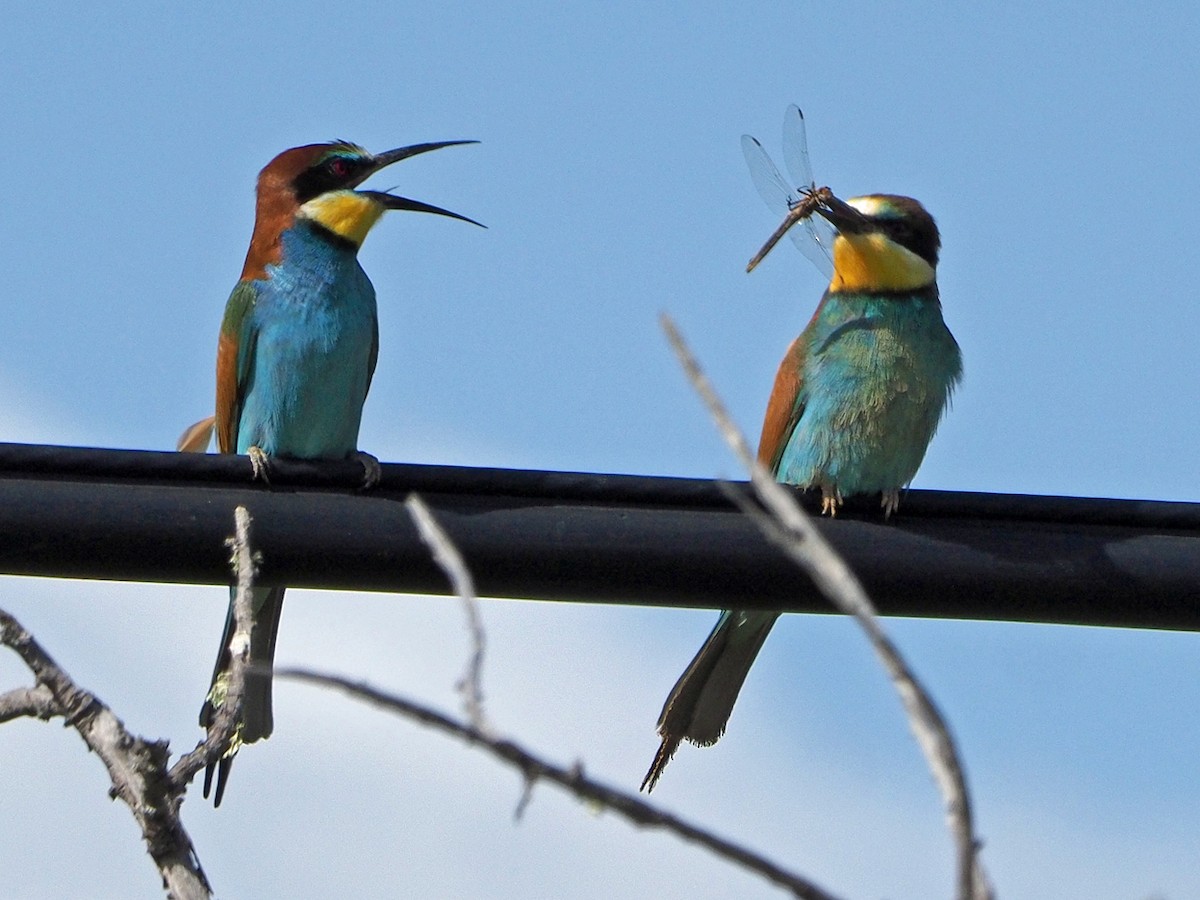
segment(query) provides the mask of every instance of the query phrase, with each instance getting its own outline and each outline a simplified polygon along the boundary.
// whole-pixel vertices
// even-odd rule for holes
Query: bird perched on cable
[[[936,278],[940,239],[934,219],[916,199],[880,193],[842,201],[826,189],[808,192],[817,213],[834,226],[832,278],[811,320],[784,355],[769,399],[758,449],[758,460],[782,482],[821,491],[823,513],[835,515],[845,496],[879,493],[885,518],[897,510],[901,491],[914,477],[962,371],[959,348],[943,320]],[[668,697],[657,724],[662,743],[641,787],[652,790],[681,741],[708,747],[721,737],[742,685],[779,613],[727,609]]]
[[[220,452],[249,454],[257,477],[266,478],[270,458],[329,459],[360,458],[366,469],[368,486],[378,480],[378,461],[357,449],[360,419],[379,351],[375,290],[356,257],[368,232],[388,209],[431,213],[480,224],[453,212],[386,192],[355,189],[370,175],[395,162],[433,150],[474,141],[452,141],[417,144],[374,155],[356,145],[341,141],[301,146],[281,152],[258,175],[255,224],[241,277],[227,302],[218,342],[216,415],[189,428],[179,440],[179,450],[204,452],[215,429]],[[215,804],[220,805],[234,754],[241,745],[268,737],[273,730],[270,676],[284,592],[282,587],[252,589],[253,626],[241,723],[228,754],[206,771],[204,795],[207,799],[217,769]],[[232,596],[210,692],[201,711],[200,724],[209,729],[225,697],[234,624]]]

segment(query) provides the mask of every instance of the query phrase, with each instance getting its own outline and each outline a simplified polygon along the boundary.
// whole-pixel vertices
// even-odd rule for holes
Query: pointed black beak
[[[747,265],[746,272],[751,272],[792,227],[805,218],[818,213],[841,233],[855,233],[868,230],[870,226],[870,219],[853,207],[836,197],[828,187],[820,187],[804,192],[803,199],[790,209],[784,220],[763,246]]]
[[[422,143],[394,149],[373,156],[372,164],[367,173],[373,173],[396,162],[421,154],[450,146],[479,143],[474,140],[456,140],[450,141]]]
[[[821,196],[821,203],[814,211],[819,214],[839,231],[845,233],[857,233],[870,229],[870,219],[858,210],[835,196],[830,191]]]
[[[414,211],[435,214],[459,220],[485,228],[482,224],[470,218],[430,204],[385,192],[371,191],[363,191],[362,193],[372,197],[382,205],[389,209]]]
[[[821,211],[821,205],[834,198],[828,187],[821,187],[804,192],[803,199],[791,207],[783,221],[747,265],[746,272],[751,273],[765,257],[792,227],[804,219]]]
[[[360,183],[372,174],[392,164],[411,157],[445,147],[478,143],[473,140],[455,140],[450,141],[422,143],[394,149],[373,156],[371,164],[354,186]],[[467,217],[436,206],[385,192],[373,191],[364,191],[389,209],[415,211],[441,215],[484,227],[481,223]]]

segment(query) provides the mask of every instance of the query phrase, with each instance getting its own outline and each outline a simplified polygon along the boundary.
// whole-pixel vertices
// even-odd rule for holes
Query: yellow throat
[[[322,194],[300,206],[299,215],[317,223],[360,248],[368,233],[385,211],[385,207],[369,195],[351,190],[339,190]]]
[[[864,233],[838,233],[835,237],[833,249],[834,273],[830,283],[830,291],[897,292],[927,287],[936,280],[936,271],[924,258],[891,240],[886,234],[877,231]],[[868,216],[877,213],[879,202],[875,197],[855,197],[846,202]]]

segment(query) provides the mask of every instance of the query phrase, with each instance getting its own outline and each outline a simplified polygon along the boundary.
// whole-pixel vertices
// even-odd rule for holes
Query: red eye
[[[329,170],[335,176],[340,178],[345,177],[350,173],[350,166],[348,161],[342,158],[335,158],[329,162]]]

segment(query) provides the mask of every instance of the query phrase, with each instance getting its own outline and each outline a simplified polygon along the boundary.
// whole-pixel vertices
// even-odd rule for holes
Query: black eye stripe
[[[896,243],[910,250],[923,258],[932,265],[936,265],[937,260],[938,242],[935,232],[927,232],[917,228],[912,222],[901,220],[880,220],[881,229],[888,237]]]
[[[334,155],[300,173],[293,182],[298,202],[303,203],[327,191],[339,188],[360,168],[362,162],[347,157]]]

